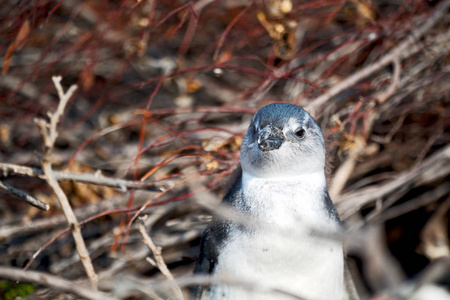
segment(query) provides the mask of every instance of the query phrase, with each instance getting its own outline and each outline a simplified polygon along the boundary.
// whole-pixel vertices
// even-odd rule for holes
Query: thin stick
[[[439,21],[447,12],[447,10],[450,5],[450,0],[446,0],[441,2],[435,9],[433,13],[427,18],[423,25],[415,30],[401,43],[382,58],[348,77],[332,87],[326,92],[315,99],[305,100],[306,105],[305,109],[314,115],[314,111],[333,97],[337,95],[346,89],[352,86],[361,80],[378,71],[390,64],[394,63],[396,61],[400,62],[404,58],[408,57],[418,52],[422,49],[421,45],[415,45],[419,39]]]
[[[449,195],[450,190],[450,186],[446,184],[441,184],[441,185],[415,198],[411,199],[404,203],[398,205],[375,216],[374,219],[377,223],[384,223],[392,219],[396,218],[419,208],[427,205],[438,200],[446,195]]]
[[[133,111],[133,113],[149,118],[153,116],[168,115],[182,114],[201,113],[234,113],[249,114],[253,114],[257,112],[257,108],[230,107],[222,106],[217,107],[209,106],[198,106],[200,107],[177,108],[169,108],[153,109],[150,111],[139,109]]]
[[[177,299],[184,299],[182,292],[180,288],[176,283],[173,276],[167,266],[163,259],[161,251],[161,247],[157,247],[153,242],[149,235],[147,233],[144,222],[147,216],[139,217],[138,221],[138,225],[139,231],[142,235],[144,244],[151,250],[154,256],[156,265],[161,272],[168,280],[171,288],[175,295]],[[151,259],[151,263],[153,262]]]
[[[383,103],[393,95],[397,89],[399,85],[400,80],[401,66],[400,62],[398,58],[394,58],[393,63],[394,70],[393,73],[393,77],[391,83],[387,89],[383,92],[376,96],[378,103]]]
[[[219,55],[219,53],[222,48],[226,38],[231,29],[237,22],[249,9],[252,6],[253,2],[251,1],[248,5],[235,16],[227,26],[226,28],[220,37],[219,41],[214,53],[213,60],[217,62]]]
[[[42,159],[42,169],[47,179],[48,183],[55,193],[68,223],[71,228],[77,251],[86,273],[91,283],[91,287],[95,290],[97,289],[97,283],[98,279],[81,233],[81,229],[73,210],[64,192],[57,182],[52,169],[51,157],[54,144],[58,134],[57,129],[57,125],[69,100],[77,88],[77,85],[72,85],[65,94],[60,82],[62,78],[59,76],[54,76],[52,79],[57,90],[60,101],[56,110],[55,113],[49,113],[50,120],[46,121],[42,119],[36,119],[35,121],[41,133],[44,143],[44,155]]]
[[[171,184],[151,181],[136,181],[105,177],[90,173],[77,173],[53,171],[53,175],[57,181],[70,181],[91,184],[111,187],[126,191],[130,189],[135,189],[153,191],[165,191]],[[40,178],[45,180],[47,178],[42,169],[0,162],[0,171],[6,176],[10,173],[20,175]]]
[[[108,295],[104,293],[92,290],[84,287],[78,283],[72,281],[66,280],[60,277],[40,272],[32,271],[25,271],[21,269],[17,268],[8,267],[0,266],[0,278],[16,281],[21,281],[30,282],[41,285],[49,287],[53,289],[74,294],[75,295],[84,299],[97,300],[116,300],[117,298]]]
[[[49,205],[43,202],[24,192],[0,180],[0,189],[4,190],[9,194],[21,200],[26,202],[31,205],[42,210],[47,211],[49,210]]]
[[[366,187],[354,192],[342,195],[334,199],[334,201],[340,214],[344,220],[361,209],[365,205],[373,202],[379,199],[383,199],[385,196],[397,191],[410,188],[414,184],[421,184],[442,178],[450,173],[450,146],[446,146],[445,148],[438,151],[433,155],[428,158],[418,166],[401,174],[394,180],[388,181],[387,183],[380,185]]]

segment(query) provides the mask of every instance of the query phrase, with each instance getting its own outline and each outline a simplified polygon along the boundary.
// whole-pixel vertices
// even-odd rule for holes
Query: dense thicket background
[[[218,203],[226,190],[227,179],[239,162],[239,146],[252,115],[262,106],[275,102],[289,102],[305,107],[319,122],[328,141],[330,193],[347,228],[360,233],[370,227],[382,229],[365,240],[366,246],[349,245],[353,271],[361,277],[357,284],[365,296],[396,288],[407,279],[416,280],[435,261],[449,256],[450,132],[450,58],[449,1],[301,0],[210,1],[146,0],[96,1],[4,0],[0,6],[0,162],[40,168],[43,148],[42,138],[33,120],[55,110],[59,101],[51,77],[61,75],[65,89],[74,83],[79,87],[65,109],[52,159],[55,170],[129,179],[156,182],[169,188],[163,193],[140,190],[131,191],[66,181],[61,183],[80,221],[89,219],[81,228],[100,281],[99,288],[120,298],[139,299],[151,296],[147,282],[164,279],[160,272],[144,259],[149,253],[131,217],[145,204],[146,225],[155,243],[162,247],[163,257],[175,277],[192,273],[201,234],[210,218],[210,206]],[[51,205],[50,211],[42,212],[0,190],[0,265],[21,268],[45,245],[29,268],[73,280],[87,281],[70,233],[54,239],[67,225],[54,195],[45,180],[18,174],[2,166],[1,180]],[[33,299],[68,299],[54,289],[11,281],[5,275],[0,284],[0,298],[11,299],[21,294]],[[372,254],[383,259],[375,263]]]

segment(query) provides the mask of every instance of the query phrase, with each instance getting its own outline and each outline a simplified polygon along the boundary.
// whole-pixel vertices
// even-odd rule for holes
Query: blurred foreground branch
[[[447,146],[430,157],[417,167],[407,171],[394,180],[392,180],[383,185],[371,186],[360,189],[355,192],[343,195],[335,200],[335,202],[342,218],[345,219],[360,210],[363,206],[385,197],[390,194],[410,189],[419,183],[424,184],[428,182],[432,182],[449,174],[450,172],[450,146]],[[389,206],[388,205],[384,205],[383,209]]]
[[[17,268],[7,267],[0,266],[0,278],[16,281],[21,281],[30,282],[41,285],[49,287],[60,291],[67,292],[74,294],[85,299],[100,300],[113,300],[117,299],[106,294],[86,288],[79,284],[68,280],[62,279],[61,277],[48,274],[40,272],[32,271],[25,271]]]

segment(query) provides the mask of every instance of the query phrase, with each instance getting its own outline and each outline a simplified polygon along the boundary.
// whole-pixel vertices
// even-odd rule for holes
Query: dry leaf
[[[205,151],[210,152],[215,152],[217,151],[225,145],[226,145],[228,141],[222,138],[218,137],[214,137],[212,138],[204,139],[202,142],[202,147]]]
[[[268,1],[263,1],[264,3],[264,9],[268,17],[268,19],[283,19],[286,14],[290,13],[293,7],[291,0],[266,0]]]
[[[25,41],[29,34],[30,30],[30,25],[28,20],[25,20],[20,29],[18,33],[14,42],[15,46],[15,50],[19,50],[25,45]]]
[[[295,55],[296,49],[296,37],[295,32],[298,24],[295,20],[291,20],[286,16],[292,9],[292,3],[289,1],[272,0],[267,2],[264,6],[262,10],[258,11],[257,16],[259,21],[269,34],[273,41],[273,49],[277,57],[285,60],[289,60]]]
[[[14,47],[14,42],[12,42],[10,46],[8,48],[5,54],[4,61],[3,60],[2,74],[4,75],[8,71],[10,64],[12,56],[12,52],[13,53],[15,48]]]
[[[348,154],[355,160],[359,160],[363,150],[366,146],[366,142],[364,138],[362,136],[356,135],[358,136],[352,136],[347,134],[343,134],[343,140],[338,144],[340,145],[338,153],[339,157],[344,152],[348,150]]]
[[[83,91],[89,91],[93,86],[95,81],[95,77],[92,71],[92,70],[91,66],[87,66],[82,72],[81,77],[81,83]]]
[[[442,204],[439,207],[430,219],[429,219],[421,233],[421,245],[422,251],[430,260],[434,260],[442,257],[446,257],[450,256],[450,242],[448,238],[448,222],[447,215],[450,208],[450,198],[446,198],[448,199]]]
[[[11,126],[7,124],[0,124],[0,142],[4,145],[9,145],[11,142]]]
[[[71,203],[75,206],[81,206],[88,203],[95,203],[103,199],[108,199],[114,196],[116,192],[114,189],[108,187],[82,183],[68,181],[66,182],[61,182],[60,184],[65,193],[67,194]],[[74,162],[66,171],[70,172],[81,173],[92,173],[95,171],[89,167],[76,162]]]
[[[193,93],[199,90],[202,86],[202,84],[200,80],[194,79],[193,80],[189,80],[186,87],[186,92],[189,93]]]
[[[212,170],[216,170],[219,166],[219,163],[217,161],[213,160],[214,161],[211,161],[205,164],[206,169],[212,171]]]
[[[7,50],[5,54],[4,61],[3,60],[2,74],[6,74],[9,69],[12,57],[12,55],[15,50],[19,50],[24,46],[26,37],[29,35],[30,29],[29,21],[25,20],[20,29],[15,39],[10,45]]]
[[[357,0],[351,0],[351,1],[356,7],[356,12],[357,12],[359,17],[360,17],[357,21],[358,25],[362,26],[369,22],[372,23],[374,22],[376,17],[376,13],[371,9],[370,3],[364,3],[367,1]]]
[[[231,49],[224,49],[221,53],[219,57],[216,61],[217,64],[220,64],[226,62],[232,58],[233,57],[233,53]]]

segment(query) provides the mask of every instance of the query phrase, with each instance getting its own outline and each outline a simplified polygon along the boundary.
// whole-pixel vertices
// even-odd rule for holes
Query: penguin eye
[[[304,129],[301,128],[295,131],[295,135],[299,138],[302,138],[300,139],[304,138],[306,133]]]

